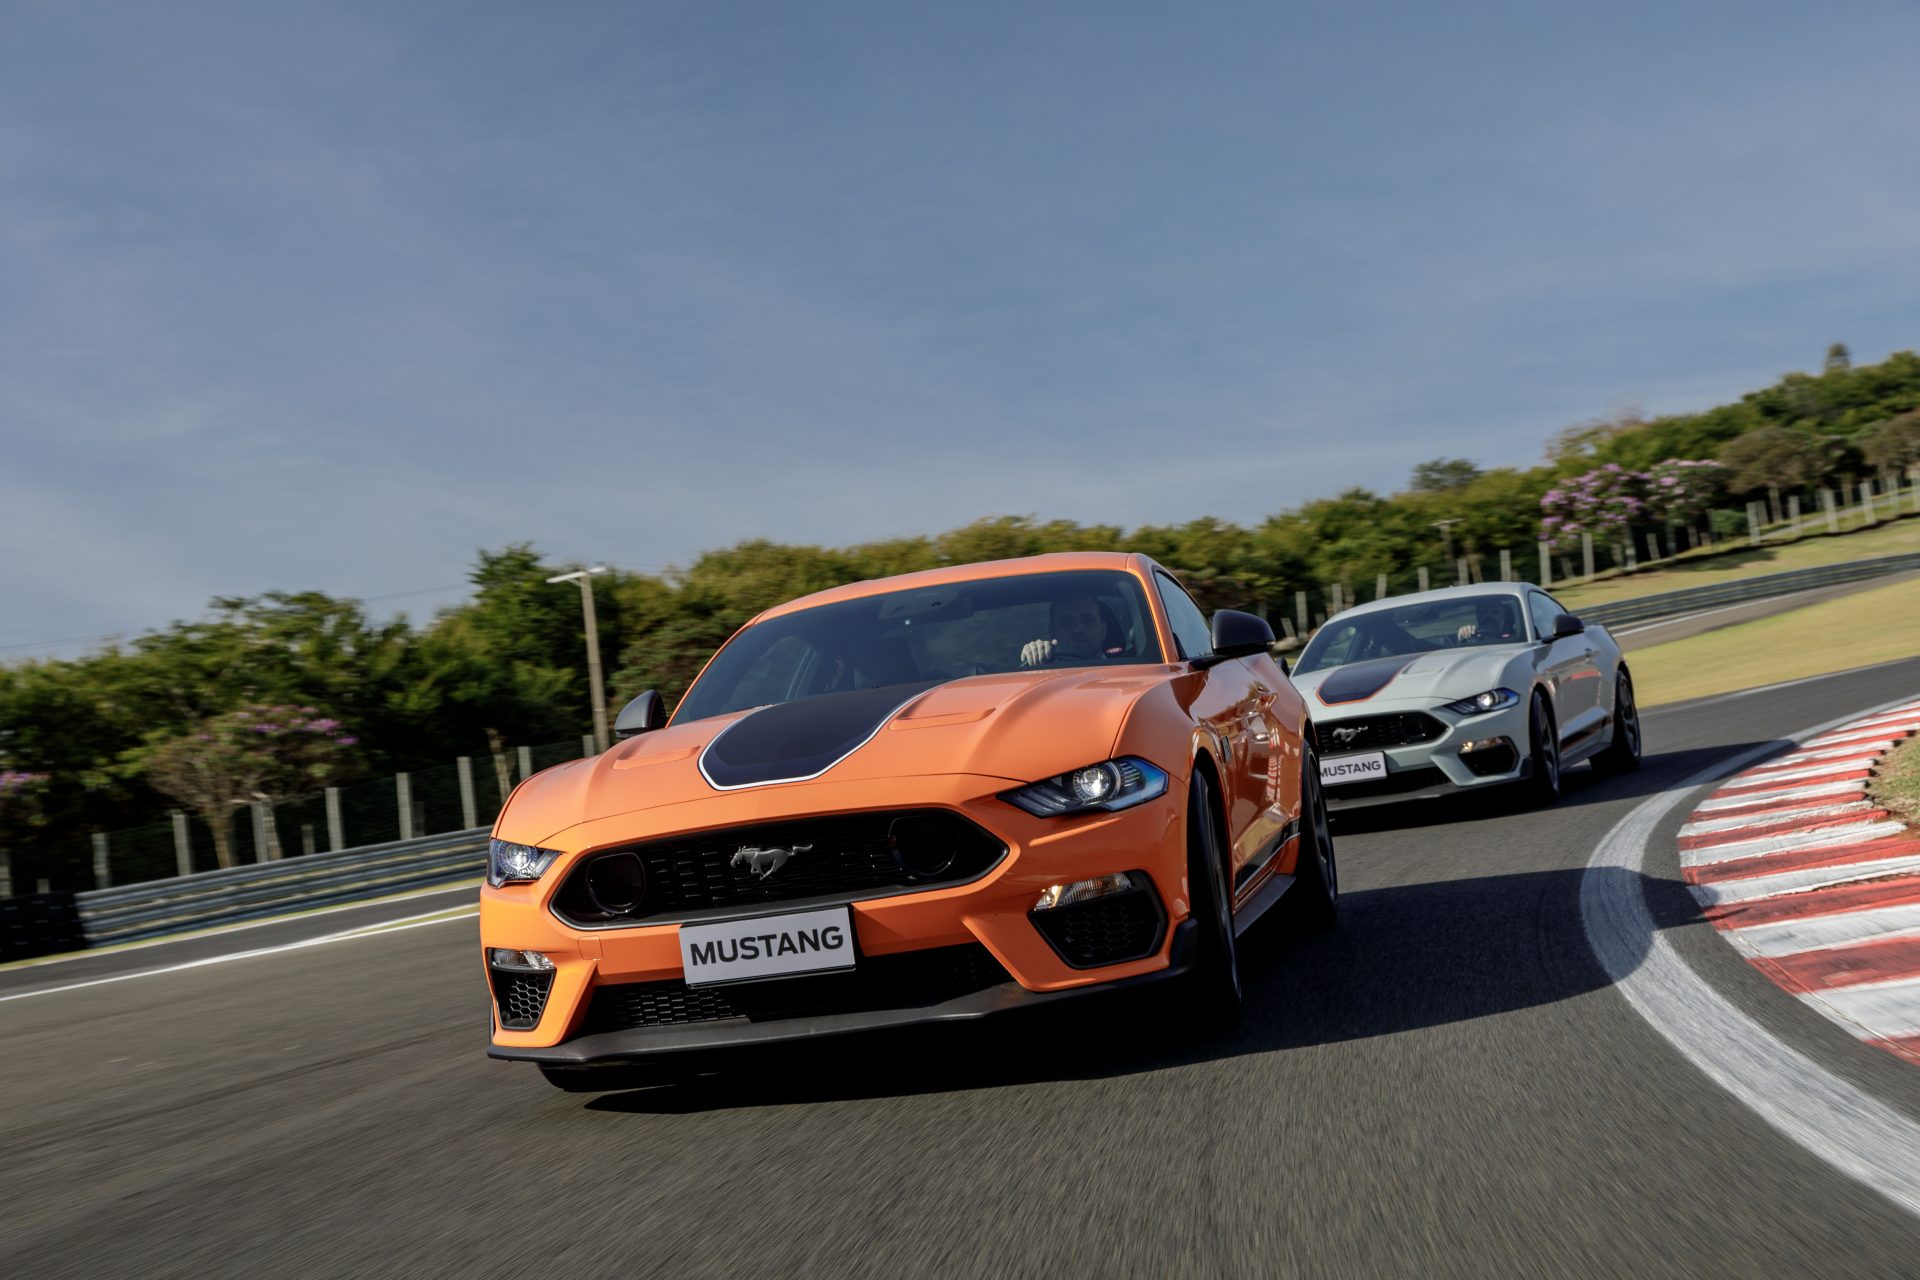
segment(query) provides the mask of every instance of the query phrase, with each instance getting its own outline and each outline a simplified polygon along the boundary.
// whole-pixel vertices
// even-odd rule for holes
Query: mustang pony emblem
[[[1345,746],[1350,744],[1360,735],[1360,730],[1356,728],[1336,728],[1331,731],[1331,736],[1336,746]]]
[[[735,852],[730,861],[731,866],[746,866],[755,878],[764,880],[779,870],[794,856],[811,850],[811,843],[784,848],[742,847]]]

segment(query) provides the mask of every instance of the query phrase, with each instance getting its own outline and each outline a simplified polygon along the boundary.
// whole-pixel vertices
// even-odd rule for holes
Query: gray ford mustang
[[[1563,769],[1585,759],[1604,772],[1623,772],[1639,766],[1641,734],[1631,679],[1618,646],[1602,626],[1583,624],[1541,588],[1523,583],[1498,583],[1437,590],[1365,603],[1331,618],[1311,639],[1290,674],[1307,702],[1320,745],[1322,779],[1329,808],[1346,808],[1512,785],[1526,789],[1538,804],[1558,799]]]

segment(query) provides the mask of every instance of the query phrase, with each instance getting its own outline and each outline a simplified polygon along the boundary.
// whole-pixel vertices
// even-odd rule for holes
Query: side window
[[[1555,619],[1564,611],[1558,604],[1545,595],[1536,591],[1528,594],[1528,607],[1537,638],[1542,641],[1552,641]]]
[[[1211,629],[1203,613],[1181,586],[1166,574],[1155,572],[1156,585],[1180,651],[1180,657],[1189,659],[1211,653]]]

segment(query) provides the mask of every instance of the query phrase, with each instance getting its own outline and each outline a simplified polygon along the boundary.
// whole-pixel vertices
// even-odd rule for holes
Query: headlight
[[[1002,799],[1038,817],[1053,817],[1088,812],[1121,810],[1162,795],[1166,792],[1168,775],[1158,767],[1132,756],[1083,767],[1000,795]]]
[[[1477,715],[1514,706],[1520,701],[1519,695],[1512,690],[1502,687],[1477,694],[1445,705],[1443,709],[1465,716]]]
[[[507,883],[536,881],[559,855],[559,851],[492,839],[489,843],[488,883],[495,888]]]

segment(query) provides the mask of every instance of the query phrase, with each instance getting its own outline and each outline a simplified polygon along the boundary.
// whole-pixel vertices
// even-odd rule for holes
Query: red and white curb
[[[1775,983],[1868,1042],[1920,1064],[1920,834],[1868,799],[1869,773],[1884,755],[1920,730],[1920,700],[1836,728],[1729,779],[1693,812],[1678,833],[1682,874],[1714,927]]]

